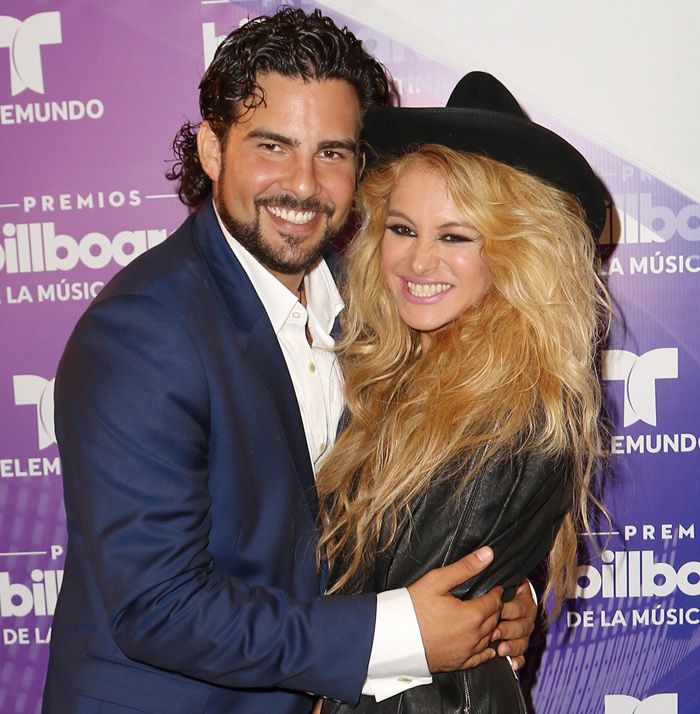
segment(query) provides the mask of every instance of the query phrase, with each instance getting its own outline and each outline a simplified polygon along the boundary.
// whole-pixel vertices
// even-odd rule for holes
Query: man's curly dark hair
[[[223,146],[227,131],[242,113],[264,101],[263,93],[257,79],[263,73],[274,72],[287,77],[297,77],[304,80],[343,79],[356,89],[362,113],[371,105],[387,103],[390,88],[384,68],[362,48],[362,43],[345,27],[341,29],[328,17],[315,10],[309,14],[300,9],[286,7],[271,16],[258,17],[232,32],[223,41],[199,84],[201,118],[207,121]],[[192,208],[199,205],[211,194],[211,181],[200,164],[197,148],[196,136],[199,125],[185,122],[172,144],[176,159],[172,170],[166,174],[168,179],[179,181],[178,193],[181,201]]]

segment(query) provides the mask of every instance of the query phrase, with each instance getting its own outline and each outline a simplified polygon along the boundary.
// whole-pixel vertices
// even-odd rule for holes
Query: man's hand
[[[538,608],[531,591],[529,582],[526,578],[518,586],[515,597],[510,601],[503,604],[496,632],[496,639],[501,639],[498,648],[498,655],[503,656],[509,655],[512,659],[512,666],[515,671],[523,666],[525,661],[524,655],[529,643],[529,638],[534,628]]]
[[[419,625],[428,665],[431,672],[450,671],[472,667],[495,656],[494,650],[488,647],[493,638],[502,607],[502,587],[497,587],[475,599],[461,601],[450,593],[452,589],[481,572],[491,563],[493,556],[492,548],[484,547],[446,567],[433,569],[408,587]]]

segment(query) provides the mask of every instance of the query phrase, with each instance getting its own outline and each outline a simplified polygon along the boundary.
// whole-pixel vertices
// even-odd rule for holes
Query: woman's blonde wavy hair
[[[349,420],[317,478],[321,509],[319,556],[328,560],[336,578],[332,593],[345,587],[377,543],[383,519],[388,516],[393,535],[410,516],[411,505],[448,463],[466,485],[478,467],[464,468],[473,452],[489,443],[491,458],[527,450],[547,456],[567,455],[574,464],[573,510],[567,514],[549,555],[547,594],[554,592],[556,612],[575,581],[577,529],[588,527],[587,506],[592,496],[590,486],[601,451],[600,414],[601,396],[595,360],[609,314],[607,292],[595,272],[595,245],[577,199],[533,176],[487,158],[428,144],[375,170],[362,182],[357,205],[364,222],[348,251],[343,337],[338,349],[344,376]],[[430,350],[421,351],[420,334],[401,321],[394,301],[383,281],[380,254],[389,196],[405,171],[422,168],[442,178],[453,201],[483,237],[483,252],[493,283],[483,299],[435,337]]]

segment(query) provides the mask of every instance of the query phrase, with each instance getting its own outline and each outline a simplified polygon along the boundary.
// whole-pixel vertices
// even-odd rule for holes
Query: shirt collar
[[[219,225],[228,244],[249,278],[267,313],[275,333],[279,334],[293,309],[300,304],[298,297],[289,290],[275,277],[248,251],[231,235],[224,225],[214,204],[214,209]],[[304,277],[304,284],[308,312],[322,330],[330,336],[335,319],[345,306],[325,260],[321,259]]]

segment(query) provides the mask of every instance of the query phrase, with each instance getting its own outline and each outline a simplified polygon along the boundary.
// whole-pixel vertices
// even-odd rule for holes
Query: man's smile
[[[293,210],[293,209],[267,205],[265,209],[273,216],[294,224],[300,225],[309,223],[318,215],[318,211],[307,211]]]

